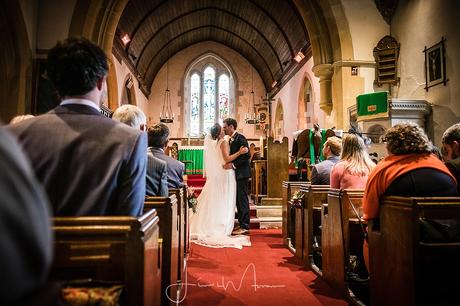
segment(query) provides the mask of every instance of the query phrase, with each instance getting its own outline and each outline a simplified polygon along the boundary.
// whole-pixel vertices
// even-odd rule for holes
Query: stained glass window
[[[223,124],[223,119],[229,117],[229,78],[226,74],[222,74],[219,78],[218,88],[219,92],[219,123]]]
[[[190,132],[191,136],[198,136],[200,133],[200,86],[201,88],[200,76],[196,73],[191,76],[191,100],[190,123]]]
[[[203,88],[204,86],[203,99],[203,132],[208,133],[210,128],[215,122],[215,102],[216,98],[215,91],[216,93],[215,82],[215,70],[211,67],[207,67],[204,71],[204,81]]]

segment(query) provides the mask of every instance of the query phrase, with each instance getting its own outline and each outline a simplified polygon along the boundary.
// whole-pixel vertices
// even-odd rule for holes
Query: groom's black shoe
[[[233,235],[247,235],[249,234],[249,230],[248,229],[240,228],[238,229],[233,231],[232,234]]]

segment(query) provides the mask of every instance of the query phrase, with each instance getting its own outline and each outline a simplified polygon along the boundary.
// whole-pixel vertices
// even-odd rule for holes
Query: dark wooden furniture
[[[161,245],[159,245],[159,218],[156,210],[147,210],[140,218],[128,217],[105,216],[85,217],[53,217],[53,222],[55,254],[51,274],[51,279],[65,283],[83,280],[87,283],[123,283],[124,304],[130,306],[145,306],[156,305],[160,304],[161,274]]]
[[[304,206],[303,213],[302,258],[305,264],[311,268],[316,273],[321,276],[321,212],[322,204],[327,202],[327,195],[330,188],[329,185],[308,185],[304,186],[301,186],[300,191],[305,192],[303,208]]]
[[[348,286],[347,279],[347,271],[351,271],[350,266],[350,254],[357,255],[362,259],[362,249],[364,236],[359,222],[358,216],[362,218],[362,201],[364,190],[350,190],[330,189],[328,196],[328,202],[323,204],[322,215],[322,277],[330,284],[339,290],[353,302],[357,302],[359,300]],[[361,224],[366,223],[361,219]]]
[[[159,237],[162,244],[162,254],[161,299],[161,305],[171,305],[180,298],[181,285],[178,281],[178,277],[181,266],[179,259],[180,237],[179,233],[180,225],[177,210],[178,201],[175,194],[168,197],[146,197],[144,206],[144,210],[156,209],[160,219],[159,228]]]
[[[283,181],[282,186],[282,231],[283,243],[295,254],[295,226],[296,222],[295,217],[295,208],[292,208],[291,198],[294,194],[300,190],[300,186],[306,185],[310,184],[306,182],[294,181]]]
[[[407,306],[416,305],[458,305],[458,293],[460,289],[458,278],[460,274],[460,242],[455,234],[460,223],[460,197],[444,198],[438,197],[434,198],[398,197],[393,196],[382,199],[379,219],[369,221],[369,229],[368,233],[369,245],[371,299],[372,305],[403,305]],[[450,224],[450,232],[453,236],[442,240],[433,239],[434,234],[427,230],[426,223],[435,224]],[[449,227],[443,226],[444,231]]]
[[[187,261],[187,256],[189,245],[189,213],[187,199],[187,191],[185,186],[181,188],[170,188],[169,193],[170,195],[174,194],[177,198],[178,203],[177,208],[177,215],[179,227],[179,245],[178,260],[179,264],[178,275],[178,282],[185,282],[186,267]]]

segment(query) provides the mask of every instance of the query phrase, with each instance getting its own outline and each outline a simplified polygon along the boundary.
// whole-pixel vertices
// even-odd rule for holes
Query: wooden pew
[[[155,209],[145,212],[140,218],[109,216],[85,217],[54,217],[53,221],[55,256],[51,273],[51,279],[67,283],[78,280],[95,283],[104,282],[123,284],[124,305],[133,306],[147,306],[160,304],[161,284],[161,246],[159,246],[159,218]]]
[[[181,188],[169,188],[169,195],[174,194],[177,198],[178,203],[177,208],[177,215],[179,227],[179,245],[178,260],[179,264],[178,275],[178,282],[185,282],[186,264],[187,255],[189,246],[189,212],[187,200],[187,191],[185,186]]]
[[[347,271],[351,271],[349,266],[350,262],[350,254],[359,254],[359,258],[362,258],[362,248],[364,237],[358,218],[358,214],[362,218],[362,201],[364,190],[348,189],[350,190],[330,189],[328,196],[328,203],[323,204],[322,215],[322,276],[326,281],[339,290],[353,302],[360,305],[360,299],[356,296],[348,285],[347,280]],[[362,219],[362,225],[366,224]]]
[[[314,256],[314,251],[321,252],[321,211],[322,203],[327,203],[327,195],[330,188],[329,185],[307,185],[301,186],[300,191],[305,193],[304,199],[303,222],[303,227],[302,231],[303,235],[302,250],[302,258],[305,264],[311,268],[316,273],[321,276],[321,265]],[[318,241],[319,247],[314,247],[314,236],[318,237]]]
[[[453,222],[460,223],[460,197],[446,198],[439,197],[433,198],[401,197],[390,196],[383,199],[381,203],[379,220],[369,220],[369,228],[368,232],[369,246],[371,298],[372,305],[403,305],[407,306],[416,305],[458,305],[458,295],[460,291],[460,283],[458,279],[460,272],[460,241],[453,239],[437,242],[427,239],[423,234],[426,227],[422,227],[422,221],[437,220],[442,223]]]
[[[179,261],[179,249],[180,237],[179,232],[180,226],[177,211],[178,202],[175,194],[168,197],[146,197],[144,205],[144,211],[152,209],[156,209],[160,219],[159,228],[159,236],[162,242],[162,258],[161,295],[161,304],[166,305],[175,304],[171,301],[177,301],[180,297],[181,285],[178,281],[178,277],[181,265]]]
[[[296,242],[295,235],[295,210],[293,207],[291,210],[291,204],[290,200],[295,193],[300,190],[300,186],[307,185],[310,183],[298,181],[283,181],[282,186],[283,186],[282,193],[283,202],[282,211],[282,231],[283,241],[286,246],[294,253],[296,252],[296,248],[295,244]]]

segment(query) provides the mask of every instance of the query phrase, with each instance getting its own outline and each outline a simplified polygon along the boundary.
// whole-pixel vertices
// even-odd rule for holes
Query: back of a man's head
[[[97,81],[107,75],[108,69],[107,58],[103,50],[95,44],[88,40],[83,38],[69,38],[62,42],[58,42],[56,46],[51,49],[48,55],[47,64],[47,75],[59,93],[61,97],[69,97],[83,95],[89,92],[95,88]]]
[[[112,119],[121,122],[130,126],[137,129],[143,130],[146,123],[146,117],[143,111],[139,107],[132,105],[123,105],[117,108],[113,114]]]
[[[456,141],[460,143],[460,123],[457,123],[448,128],[443,134],[442,139],[442,143],[445,144],[450,144],[454,141]]]
[[[330,149],[332,154],[336,156],[340,156],[342,148],[342,140],[339,138],[335,136],[331,136],[333,137],[329,137],[324,144],[324,147],[328,146]]]
[[[157,148],[161,148],[165,147],[169,140],[169,129],[165,124],[161,123],[160,123],[152,127],[149,127],[148,132],[148,146],[151,147]]]

